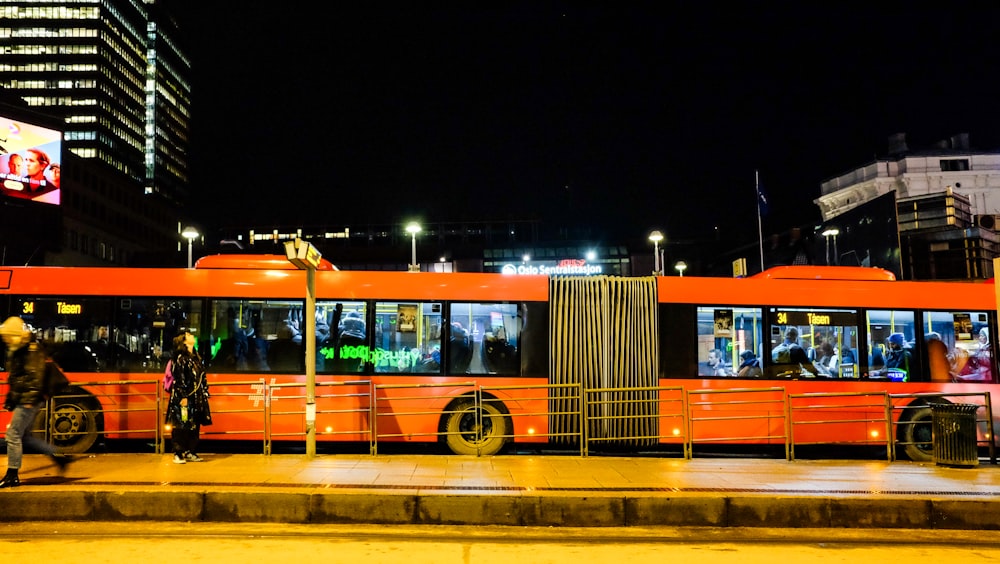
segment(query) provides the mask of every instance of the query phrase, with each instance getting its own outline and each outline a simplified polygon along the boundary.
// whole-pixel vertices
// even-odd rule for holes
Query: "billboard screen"
[[[62,135],[59,131],[0,116],[0,193],[7,197],[19,198],[58,205],[60,201],[60,165],[62,145]]]

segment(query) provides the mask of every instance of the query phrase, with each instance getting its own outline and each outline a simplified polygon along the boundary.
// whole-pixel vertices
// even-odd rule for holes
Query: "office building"
[[[41,118],[63,131],[62,162],[62,217],[60,245],[45,249],[45,264],[128,264],[182,260],[179,226],[189,182],[188,139],[191,99],[190,68],[174,21],[157,0],[75,0],[61,1],[1,0],[0,9],[0,103],[6,118],[32,123]]]

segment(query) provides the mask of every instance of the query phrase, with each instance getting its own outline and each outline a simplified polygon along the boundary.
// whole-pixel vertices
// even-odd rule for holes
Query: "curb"
[[[730,496],[639,497],[618,495],[424,495],[379,493],[213,490],[170,491],[37,491],[9,490],[0,494],[0,522],[39,521],[122,521],[253,522],[307,524],[478,525],[568,527],[723,527],[830,528],[899,528],[1000,530],[1000,500],[964,500],[816,497]]]

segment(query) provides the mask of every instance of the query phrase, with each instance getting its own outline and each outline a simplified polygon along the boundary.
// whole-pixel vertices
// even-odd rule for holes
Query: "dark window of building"
[[[940,161],[941,171],[969,171],[969,159],[943,159]]]

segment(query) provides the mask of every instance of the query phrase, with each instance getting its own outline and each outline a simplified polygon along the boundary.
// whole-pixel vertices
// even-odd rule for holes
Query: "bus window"
[[[521,344],[520,340],[521,324],[523,317],[516,304],[502,303],[455,303],[450,305],[446,371],[450,374],[484,374],[519,375],[521,370]]]
[[[930,376],[931,381],[944,382],[952,381],[967,382],[993,382],[993,373],[990,332],[988,321],[988,316],[985,312],[963,311],[961,312],[928,312],[924,313],[925,329],[924,340],[926,344]]]
[[[66,371],[95,372],[117,370],[119,366],[118,358],[126,359],[128,350],[117,346],[111,334],[111,324],[112,300],[108,298],[47,297],[17,299],[11,310],[13,314],[18,315],[33,328],[37,336],[45,342],[50,354]],[[7,356],[4,350],[3,359]],[[1,366],[5,360],[0,360]]]
[[[761,310],[757,308],[733,307],[697,307],[697,339],[699,376],[739,376],[751,378],[762,377],[762,367],[760,361],[762,325],[761,320]]]
[[[176,298],[120,298],[117,303],[111,335],[115,347],[119,350],[118,363],[122,371],[143,372],[161,372],[173,352],[173,338],[184,330],[189,330],[196,337],[198,350],[204,357],[209,346],[201,334],[202,311],[200,300]]]
[[[770,377],[813,377],[847,379],[859,377],[857,357],[858,314],[856,310],[837,310],[793,308],[771,308],[771,324],[769,328],[770,354],[765,360],[765,374]]]
[[[901,310],[867,310],[869,356],[869,378],[903,382],[920,380],[922,372],[918,367],[920,356],[916,335],[915,316],[913,311]]]
[[[440,364],[442,309],[442,304],[435,302],[377,302],[375,314],[375,352],[372,356],[375,373],[440,373],[442,369]]]
[[[215,372],[264,372],[271,371],[304,373],[305,345],[302,334],[305,324],[302,318],[304,306],[300,300],[275,300],[219,299],[209,301],[209,314],[206,328],[207,336],[199,339],[199,350]],[[317,344],[317,358],[329,332],[329,326],[320,316],[321,311],[317,306],[317,318],[315,328]]]
[[[214,371],[247,371],[249,364],[249,338],[248,334],[251,330],[249,318],[250,314],[250,303],[246,300],[212,300],[209,307],[211,312],[210,323],[210,342],[209,355],[202,351],[202,355],[211,365]]]
[[[368,344],[367,317],[367,306],[365,302],[338,301],[338,302],[317,302],[317,316],[326,320],[330,328],[329,337],[324,346],[317,349],[317,370],[345,374],[364,372],[370,349]]]

